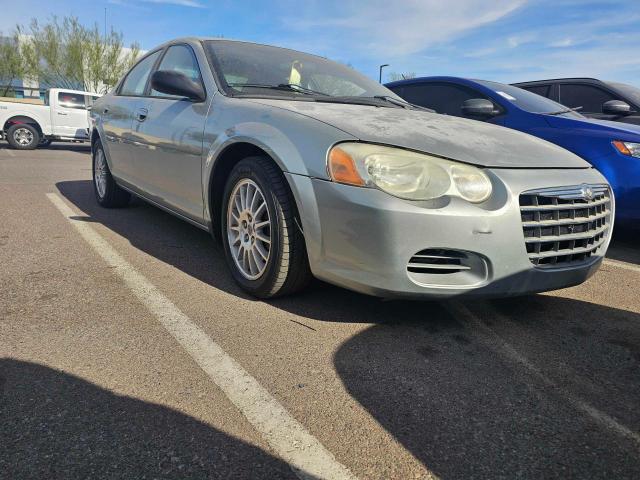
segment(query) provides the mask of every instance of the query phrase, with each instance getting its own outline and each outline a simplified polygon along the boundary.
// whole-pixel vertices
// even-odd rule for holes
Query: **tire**
[[[38,130],[33,126],[29,124],[13,124],[7,131],[7,135],[6,137],[9,144],[12,148],[20,150],[32,150],[38,147],[40,142],[41,136]]]
[[[221,213],[221,234],[226,260],[234,278],[240,287],[252,295],[264,299],[291,294],[304,288],[311,278],[304,237],[300,229],[297,210],[293,196],[280,169],[268,157],[249,157],[237,163],[230,173],[225,185]],[[243,204],[242,197],[251,199]]]
[[[124,190],[117,185],[109,169],[101,142],[98,141],[92,150],[92,160],[93,186],[96,199],[99,205],[106,208],[119,208],[127,206],[131,197],[130,193]]]

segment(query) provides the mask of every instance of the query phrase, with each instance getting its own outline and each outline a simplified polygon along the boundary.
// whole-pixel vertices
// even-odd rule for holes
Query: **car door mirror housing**
[[[462,113],[466,116],[482,117],[485,118],[492,117],[498,114],[499,112],[494,103],[487,99],[477,98],[475,99],[470,99],[463,102],[462,107]]]
[[[152,89],[165,94],[174,96],[185,97],[193,101],[200,101],[204,100],[206,96],[203,88],[201,84],[192,80],[185,75],[176,71],[161,70],[154,72],[151,78],[151,85]]]
[[[606,114],[622,116],[627,115],[634,113],[631,108],[630,105],[623,101],[619,100],[611,100],[604,103],[602,107],[602,112]]]

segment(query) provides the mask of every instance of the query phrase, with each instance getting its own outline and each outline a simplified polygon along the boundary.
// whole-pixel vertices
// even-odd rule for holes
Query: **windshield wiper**
[[[544,114],[549,115],[558,115],[566,113],[575,112],[580,110],[584,107],[580,106],[579,107],[569,108],[564,109],[562,110],[551,112],[544,112]]]
[[[278,87],[283,89],[285,88],[302,93],[303,93],[326,96],[330,96],[332,95],[326,93],[307,88],[297,84],[279,84]]]
[[[260,88],[294,92],[309,95],[314,95],[331,96],[325,93],[306,88],[296,84],[283,84],[273,85],[269,84],[247,83],[228,83],[227,85],[231,87],[239,87]]]
[[[425,107],[420,106],[409,102],[398,100],[390,96],[377,95],[372,98],[380,99],[392,104],[400,106],[404,108],[412,108],[430,112],[435,114],[435,110]]]

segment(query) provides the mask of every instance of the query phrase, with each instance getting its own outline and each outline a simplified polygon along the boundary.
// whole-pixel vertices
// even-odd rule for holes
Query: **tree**
[[[123,46],[122,34],[111,30],[107,36],[101,37],[97,24],[90,28],[81,25],[76,17],[65,17],[60,22],[56,16],[49,23],[42,25],[34,18],[28,28],[16,26],[16,35],[20,41],[20,50],[26,66],[25,76],[50,86],[90,91],[105,94],[132,65],[140,53],[139,45],[133,43],[127,52]],[[1,64],[4,57],[0,57]]]
[[[91,30],[87,30],[85,43],[84,82],[86,90],[105,94],[134,64],[140,53],[140,49],[137,44],[133,44],[126,50],[123,45],[122,34],[116,32],[112,29],[106,38],[101,39],[98,26],[94,25]]]
[[[13,81],[22,78],[26,75],[27,67],[20,50],[20,45],[18,35],[14,34],[13,36],[0,41],[0,96],[7,96]]]
[[[389,81],[396,81],[408,79],[415,78],[416,76],[415,72],[408,72],[404,73],[390,72],[388,75]]]

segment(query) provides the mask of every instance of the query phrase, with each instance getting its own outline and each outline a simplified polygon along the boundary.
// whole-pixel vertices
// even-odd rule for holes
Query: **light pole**
[[[379,83],[382,83],[382,71],[384,67],[389,66],[389,64],[383,64],[379,66]]]

